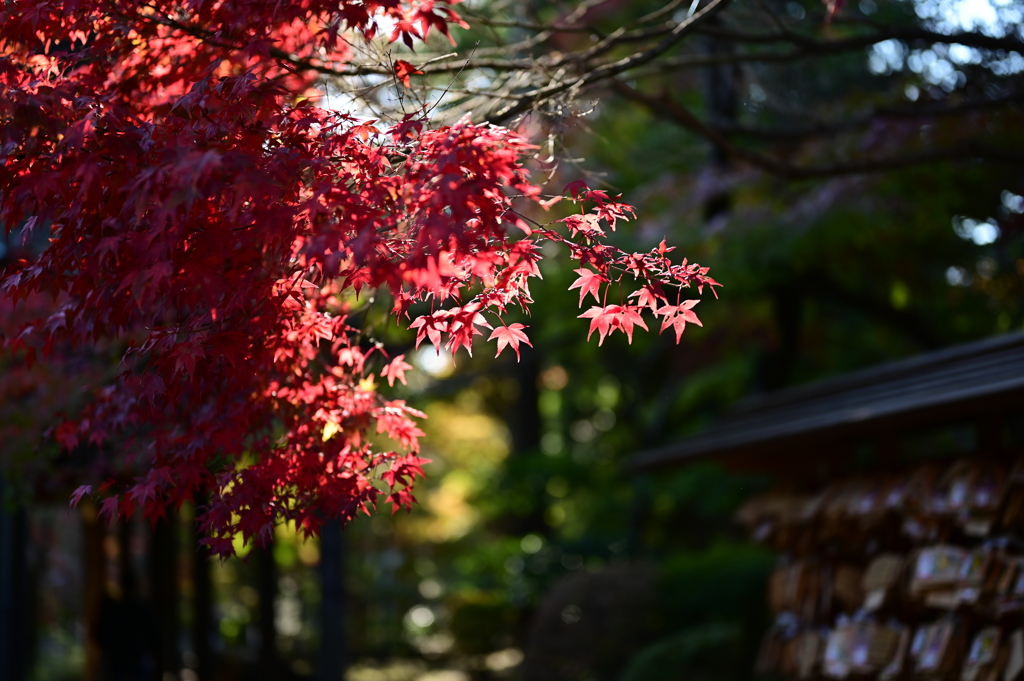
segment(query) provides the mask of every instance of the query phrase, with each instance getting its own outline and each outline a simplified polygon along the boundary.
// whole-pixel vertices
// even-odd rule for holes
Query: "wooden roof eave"
[[[743,401],[712,427],[681,442],[662,448],[640,453],[628,466],[632,471],[640,471],[712,457],[754,468],[778,468],[767,461],[788,450],[824,447],[847,440],[945,423],[952,419],[971,419],[1024,404],[1024,334],[1014,333],[950,348]]]

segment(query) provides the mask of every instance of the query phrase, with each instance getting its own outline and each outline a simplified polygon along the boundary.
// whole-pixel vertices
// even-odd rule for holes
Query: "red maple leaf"
[[[381,370],[380,375],[388,379],[389,386],[393,387],[395,379],[399,380],[403,385],[406,384],[405,372],[414,368],[404,361],[405,355],[402,354],[397,356]]]
[[[573,271],[580,275],[578,279],[569,287],[569,291],[578,288],[580,289],[579,307],[582,305],[587,294],[592,294],[596,301],[600,302],[600,289],[602,284],[608,283],[608,279],[598,272],[585,268],[581,268]]]
[[[631,345],[634,326],[639,326],[645,330],[649,330],[640,313],[641,308],[632,306],[620,306],[620,309],[615,316],[614,321],[615,327],[622,329],[627,335],[628,341]]]
[[[564,194],[569,194],[573,200],[577,200],[589,190],[588,186],[585,179],[579,179],[565,185],[562,192]]]
[[[109,524],[116,521],[120,515],[119,510],[119,498],[116,496],[112,496],[105,499],[101,504],[99,515],[106,518]]]
[[[413,38],[417,38],[422,39],[423,37],[417,28],[408,20],[403,19],[396,22],[389,39],[393,42],[399,38],[411,49],[413,48]]]
[[[593,214],[582,214],[580,215],[570,215],[560,221],[569,227],[572,237],[582,233],[582,234],[592,239],[602,237],[604,233],[600,226],[600,216]]]
[[[648,329],[642,317],[639,307],[626,305],[611,305],[604,307],[593,307],[578,318],[591,318],[591,323],[588,338],[596,330],[599,334],[599,347],[603,342],[605,338],[617,329],[627,334],[628,343],[632,343],[632,333],[635,326]]]
[[[637,305],[642,308],[646,307],[656,313],[658,309],[658,301],[668,302],[662,290],[659,286],[646,285],[629,295],[630,298],[637,297]]]
[[[460,347],[465,347],[469,355],[472,356],[472,343],[474,335],[482,335],[482,332],[475,326],[483,326],[487,328],[492,327],[478,310],[482,307],[479,303],[471,303],[460,308],[454,308],[447,311],[452,320],[448,326],[449,339],[446,345],[453,355],[458,351]]]
[[[578,318],[589,318],[591,321],[588,336],[588,341],[595,330],[599,333],[599,346],[603,344],[605,337],[612,331],[615,318],[620,306],[613,305],[605,307],[593,306],[589,310],[578,316]]]
[[[662,332],[670,326],[675,330],[676,338],[676,343],[680,342],[683,333],[687,322],[692,323],[698,326],[703,326],[696,314],[690,309],[700,302],[700,299],[685,300],[678,306],[674,306],[666,305],[658,309],[657,314],[663,317],[663,320],[660,332]]]
[[[441,334],[448,331],[449,324],[448,320],[443,318],[442,314],[436,315],[424,315],[414,320],[409,327],[411,329],[417,329],[417,333],[415,347],[418,348],[424,339],[428,338],[432,345],[439,350],[441,346]]]
[[[72,494],[70,500],[70,505],[72,508],[77,506],[85,495],[91,493],[92,489],[92,485],[81,485]]]
[[[520,356],[519,343],[523,342],[532,347],[527,335],[521,330],[527,327],[520,323],[514,323],[507,326],[499,326],[494,329],[488,339],[489,340],[497,339],[497,351],[495,357],[499,356],[506,346],[511,346],[519,360]]]
[[[394,64],[394,72],[397,79],[407,88],[411,88],[411,84],[410,75],[423,75],[423,71],[417,68],[409,62],[402,60],[397,60]]]

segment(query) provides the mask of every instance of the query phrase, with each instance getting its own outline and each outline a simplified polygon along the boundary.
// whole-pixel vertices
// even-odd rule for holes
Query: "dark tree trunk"
[[[160,521],[152,528],[149,561],[152,606],[154,610],[157,642],[155,678],[160,681],[169,673],[176,677],[181,667],[181,659],[178,641],[180,625],[178,608],[179,592],[176,569],[178,549],[176,532],[177,528],[177,515],[169,510],[168,517]]]
[[[96,504],[86,498],[81,505],[83,536],[83,612],[86,625],[86,659],[83,677],[85,681],[95,681],[99,676],[100,652],[97,644],[96,629],[105,586],[105,559],[103,551],[104,528],[98,516]]]
[[[273,555],[273,543],[269,542],[266,546],[256,550],[259,602],[259,618],[258,622],[260,635],[259,656],[260,671],[258,676],[267,681],[274,681],[277,677],[276,632],[275,621],[275,602],[277,591],[277,570]]]
[[[733,125],[737,119],[738,108],[736,67],[732,64],[726,63],[709,67],[705,71],[705,95],[709,121],[713,125]],[[706,223],[725,216],[730,212],[732,205],[732,192],[728,189],[722,189],[708,198],[703,207],[703,217]],[[725,57],[733,52],[732,44],[707,36],[704,48],[709,57]],[[715,144],[712,149],[712,167],[719,173],[725,173],[731,169],[732,163],[727,151]],[[719,24],[717,18],[712,18],[709,25]]]
[[[28,678],[31,645],[30,588],[27,560],[27,519],[24,507],[8,505],[3,484],[0,480],[0,678],[21,681]]]
[[[541,356],[540,351],[527,347],[522,349],[520,361],[515,364],[513,370],[519,392],[510,405],[507,421],[510,428],[512,440],[512,459],[537,453],[540,449],[542,430],[542,420],[539,408],[539,390],[538,383],[541,367]],[[529,492],[535,501],[525,514],[510,518],[504,523],[506,531],[516,534],[536,533],[546,535],[551,531],[544,519],[547,506],[544,491],[545,480],[539,476],[527,477],[523,482],[530,487]],[[511,465],[516,465],[516,461],[509,461]]]
[[[192,565],[192,576],[194,588],[192,643],[195,656],[196,672],[199,681],[212,681],[214,677],[215,664],[211,642],[213,632],[212,589],[210,570],[210,554],[207,546],[197,544],[197,549],[194,555]]]
[[[539,450],[542,426],[538,403],[539,397],[538,378],[540,370],[540,353],[531,348],[522,348],[521,359],[514,367],[515,377],[518,388],[518,393],[511,407],[509,418],[514,453],[522,453]]]
[[[347,663],[347,645],[345,620],[347,600],[345,590],[345,544],[342,523],[337,520],[330,520],[325,523],[321,535],[321,554],[319,567],[321,579],[321,633],[317,672],[317,681],[342,681]]]

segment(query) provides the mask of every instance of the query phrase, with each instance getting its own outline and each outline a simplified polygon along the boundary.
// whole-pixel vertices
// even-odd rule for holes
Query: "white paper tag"
[[[884,589],[877,589],[869,592],[866,596],[863,605],[863,609],[868,612],[872,612],[878,610],[884,602],[886,593]]]
[[[992,520],[970,520],[964,524],[963,530],[968,536],[977,537],[987,537],[990,532],[992,524]]]

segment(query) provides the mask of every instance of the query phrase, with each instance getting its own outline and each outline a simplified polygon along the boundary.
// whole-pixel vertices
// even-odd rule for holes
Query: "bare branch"
[[[672,48],[693,31],[696,26],[705,21],[729,4],[730,0],[712,0],[706,6],[686,20],[677,24],[669,36],[647,50],[604,65],[593,70],[572,82],[567,81],[557,82],[525,94],[518,104],[499,111],[490,121],[497,123],[508,121],[532,109],[538,102],[574,87],[578,87],[615,77],[624,72],[652,61]]]
[[[704,123],[683,106],[667,95],[655,97],[643,93],[616,79],[612,83],[616,91],[635,102],[642,104],[657,116],[675,123],[700,135],[714,144],[731,157],[783,178],[794,180],[824,178],[866,173],[883,172],[932,163],[980,159],[1024,167],[1024,153],[1012,150],[998,149],[974,143],[907,153],[881,158],[858,160],[818,166],[797,166],[782,160],[739,147],[726,138],[724,134]]]
[[[802,128],[772,128],[717,124],[709,127],[724,135],[734,135],[773,140],[787,139],[796,140],[842,132],[868,126],[879,119],[922,119],[958,116],[985,110],[993,110],[1024,103],[1024,94],[1016,94],[999,98],[963,102],[955,105],[950,105],[939,102],[923,102],[912,105],[895,107],[874,107],[853,118],[832,123],[818,121]]]
[[[798,45],[803,52],[815,55],[833,54],[860,49],[891,39],[907,42],[921,42],[947,44],[958,44],[981,49],[1024,52],[1024,42],[1013,36],[996,37],[974,32],[960,32],[952,34],[945,34],[913,27],[892,27],[846,38],[821,40],[810,37],[778,24],[780,30],[775,33],[751,33],[713,26],[702,26],[696,30],[701,33],[730,42],[758,44],[773,44],[783,42]]]

